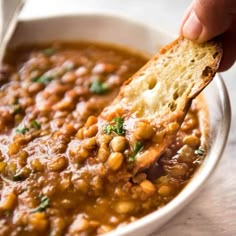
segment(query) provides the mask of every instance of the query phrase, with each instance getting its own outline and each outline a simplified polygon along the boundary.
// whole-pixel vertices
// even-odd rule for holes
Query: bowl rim
[[[159,209],[150,213],[131,223],[123,227],[119,227],[110,232],[105,234],[107,236],[113,236],[124,235],[129,234],[142,228],[150,226],[156,222],[154,221],[163,221],[163,224],[172,217],[176,214],[194,198],[195,194],[200,191],[202,186],[207,180],[211,176],[222,157],[223,152],[226,145],[227,140],[229,133],[231,121],[231,109],[229,96],[224,82],[221,74],[217,73],[214,79],[218,90],[222,108],[223,117],[222,124],[224,132],[221,133],[222,137],[222,145],[217,146],[217,147],[208,159],[209,160],[207,164],[198,170],[197,179],[195,174],[191,180],[176,197],[167,204]],[[112,19],[126,21],[131,24],[135,27],[144,27],[153,32],[159,34],[163,34],[170,38],[170,42],[176,35],[171,34],[162,29],[157,27],[153,27],[149,25],[131,17],[127,17],[127,15],[125,15],[103,11],[101,12],[84,12],[69,14],[67,13],[58,15],[46,16],[42,16],[31,18],[20,18],[18,22],[23,23],[50,20],[55,20],[59,18],[64,18],[97,17],[110,18]]]

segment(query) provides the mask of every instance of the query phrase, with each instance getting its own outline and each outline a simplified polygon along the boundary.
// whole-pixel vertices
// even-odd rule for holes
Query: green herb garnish
[[[131,154],[128,158],[128,162],[134,162],[135,160],[136,155],[141,151],[144,147],[143,143],[139,141],[140,142],[137,142],[135,143],[132,151],[132,156]]]
[[[41,127],[41,125],[36,121],[38,120],[35,120],[31,121],[30,125],[31,127],[37,129],[38,131]]]
[[[43,76],[32,78],[31,80],[32,82],[39,83],[46,85],[47,84],[53,80],[53,78],[49,76],[41,75]]]
[[[98,94],[102,94],[100,95],[107,93],[109,90],[108,84],[104,82],[101,82],[97,80],[96,80],[91,84],[90,89],[90,91],[93,93]]]
[[[112,123],[110,124],[105,125],[103,129],[105,134],[111,134],[113,132],[117,133],[119,135],[124,135],[125,133],[124,125],[124,121],[122,117],[118,117],[114,118]]]
[[[13,111],[13,115],[14,115],[22,113],[23,110],[21,106],[19,105],[15,105],[15,107]]]
[[[33,213],[45,211],[48,206],[49,206],[50,202],[50,201],[49,197],[45,196],[44,195],[41,199],[41,202],[39,206],[32,210],[31,209],[31,213]]]
[[[55,52],[56,51],[52,48],[47,48],[43,50],[43,53],[47,56],[52,56]]]
[[[10,211],[9,210],[5,210],[4,213],[5,217],[9,217],[10,213]]]
[[[29,128],[25,127],[24,128],[20,128],[16,129],[16,133],[19,133],[24,134],[29,131]]]
[[[198,156],[203,156],[205,154],[205,150],[203,148],[199,147],[196,151],[195,149],[195,154],[200,155]]]
[[[22,178],[21,174],[17,174],[13,176],[13,181],[21,181],[22,179]]]

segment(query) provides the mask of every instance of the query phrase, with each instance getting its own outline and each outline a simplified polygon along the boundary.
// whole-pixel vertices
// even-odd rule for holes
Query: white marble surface
[[[228,89],[231,101],[232,113],[232,121],[231,130],[227,145],[221,161],[216,171],[210,179],[196,199],[177,215],[166,225],[160,230],[152,234],[154,235],[165,236],[179,235],[184,236],[232,236],[236,235],[236,147],[236,65],[232,68],[223,74],[224,79]],[[28,0],[27,4],[23,10],[20,18],[34,17],[46,15],[50,14],[55,15],[62,13],[94,12],[113,12],[131,17],[139,20],[158,28],[162,28],[172,33],[177,33],[181,18],[190,0],[130,0],[126,1],[122,0],[50,0],[43,0],[39,1],[33,0]]]

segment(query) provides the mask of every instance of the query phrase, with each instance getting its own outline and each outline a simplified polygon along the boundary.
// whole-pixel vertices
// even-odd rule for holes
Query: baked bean
[[[67,165],[67,159],[65,157],[61,156],[60,156],[56,158],[54,158],[47,163],[47,168],[51,171],[59,171],[65,169]]]
[[[135,125],[134,136],[134,138],[138,140],[142,140],[145,139],[143,140],[149,139],[153,136],[155,132],[152,126],[144,122],[139,122],[139,123]]]
[[[27,152],[23,150],[24,151],[20,151],[17,156],[19,166],[20,165],[21,166],[25,166],[27,161],[28,153]]]
[[[156,190],[154,185],[153,184],[153,183],[148,180],[144,180],[140,183],[140,187],[141,186],[143,191],[148,194],[154,194]]]
[[[78,160],[77,159],[78,163],[82,163],[89,155],[89,153],[86,149],[82,148],[79,150],[79,151],[77,156]]]
[[[161,143],[163,140],[166,133],[166,130],[160,130],[162,131],[157,131],[154,135],[152,141],[153,139],[153,142],[157,143]]]
[[[84,193],[87,193],[89,190],[89,185],[86,181],[82,179],[78,179],[78,180],[73,181],[73,184],[77,190],[78,189],[80,192]]]
[[[15,193],[11,192],[8,192],[4,194],[1,197],[0,205],[0,209],[6,210],[10,210],[14,207],[14,203],[15,204],[17,200],[17,195],[16,197]]]
[[[118,152],[113,152],[113,154],[112,152],[108,158],[107,163],[107,164],[110,169],[114,171],[118,170],[121,166],[123,162],[124,157],[122,153]]]
[[[78,70],[77,68],[75,72],[76,76],[82,76],[87,74],[88,73],[89,73],[88,69],[86,67],[82,66],[78,68]]]
[[[92,73],[98,74],[103,73],[109,73],[114,71],[115,70],[115,66],[112,64],[99,63],[97,64],[96,64],[92,71]]]
[[[28,219],[29,223],[29,226],[33,229],[41,232],[46,230],[48,223],[46,216],[47,215],[43,212],[38,212],[31,214]]]
[[[82,145],[84,149],[90,150],[94,150],[92,149],[96,148],[97,144],[96,139],[96,137],[91,137],[93,138],[86,139],[83,143]]]
[[[18,143],[14,142],[15,143],[10,144],[8,148],[8,153],[10,156],[15,154],[18,153],[21,147]]]
[[[112,136],[107,134],[102,135],[98,136],[97,141],[99,145],[108,144],[110,144],[108,143],[112,140]]]
[[[183,144],[189,145],[191,147],[197,149],[195,148],[199,147],[200,143],[200,139],[197,137],[193,135],[187,135],[189,136],[185,136],[183,140]]]
[[[194,158],[195,160],[194,149],[188,146],[189,145],[185,145],[177,152],[179,153],[178,160],[181,162],[191,162],[189,163],[193,162]]]
[[[97,118],[94,116],[89,116],[84,126],[84,127],[88,128],[94,124],[98,123],[97,122]]]
[[[4,173],[6,165],[7,165],[5,162],[1,161],[0,164],[0,173]]]
[[[39,158],[38,158],[31,160],[30,164],[31,168],[35,171],[43,171],[44,170],[44,166],[41,162]]]
[[[74,83],[76,81],[77,77],[75,73],[75,72],[74,72],[71,71],[67,72],[63,75],[62,80],[64,83]]]
[[[83,132],[83,128],[80,128],[76,134],[76,137],[79,139],[83,139],[84,137]]]
[[[161,196],[165,197],[170,196],[171,192],[171,188],[167,185],[163,185],[159,187],[158,192]]]
[[[113,151],[116,152],[123,152],[127,146],[127,141],[125,137],[119,136],[114,137],[111,141],[110,144],[110,145]]]
[[[84,137],[88,137],[86,138],[92,137],[96,135],[98,131],[98,129],[97,125],[93,125],[91,126],[87,129],[85,129],[83,135],[84,133]]]
[[[30,84],[30,86],[28,88],[29,93],[32,93],[33,94],[38,92],[44,88],[43,84],[39,83],[34,83]]]
[[[174,123],[169,124],[167,128],[168,135],[169,134],[175,134],[178,130],[180,126],[177,122],[172,122]]]
[[[185,175],[186,175],[187,171],[187,166],[184,164],[177,164],[173,166],[170,168],[170,174],[175,177],[177,177],[181,176],[181,177]]]
[[[107,159],[110,154],[110,152],[107,146],[105,145],[104,145],[100,147],[97,154],[97,158],[99,161],[100,162],[104,163]]]
[[[134,211],[135,207],[135,203],[132,201],[122,201],[118,202],[115,206],[115,211],[120,214],[125,214],[132,213]]]

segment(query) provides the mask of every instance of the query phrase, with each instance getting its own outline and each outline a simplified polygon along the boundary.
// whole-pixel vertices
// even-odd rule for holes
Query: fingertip
[[[203,30],[203,26],[196,14],[197,13],[193,10],[192,10],[189,16],[184,23],[182,28],[182,32],[183,36],[191,40],[198,41],[198,40],[200,37]]]

